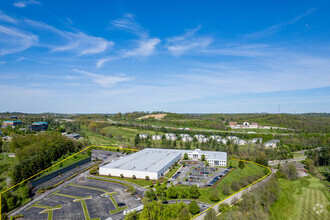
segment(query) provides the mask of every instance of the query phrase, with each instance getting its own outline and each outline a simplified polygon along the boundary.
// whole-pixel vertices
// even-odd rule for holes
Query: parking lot
[[[42,219],[62,219],[96,219],[94,218],[107,219],[110,217],[113,219],[124,219],[123,210],[127,209],[131,209],[141,205],[141,200],[134,195],[131,195],[123,190],[128,188],[119,184],[83,178],[75,181],[56,191],[37,202],[33,203],[19,214],[24,215],[23,219],[29,219],[33,220]],[[116,213],[109,213],[119,211]]]
[[[212,167],[206,166],[205,167],[204,163],[199,161],[200,162],[195,162],[190,164],[186,163],[187,165],[180,170],[177,174],[173,176],[173,182],[176,183],[186,185],[197,185],[198,187],[209,186],[212,181],[216,178],[220,176],[224,176],[226,173],[227,168]],[[213,182],[214,183],[217,181]]]

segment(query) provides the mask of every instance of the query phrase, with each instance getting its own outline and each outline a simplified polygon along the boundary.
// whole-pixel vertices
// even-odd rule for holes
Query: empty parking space
[[[126,192],[124,192],[125,186],[119,184],[88,179],[78,179],[72,183],[63,187],[33,204],[21,213],[19,213],[24,215],[23,219],[77,219],[81,220],[86,219],[96,219],[94,218],[107,219],[110,217],[114,219],[123,219],[123,215],[122,208],[134,208],[142,204],[140,200],[136,200],[136,196],[133,196]],[[118,206],[117,203],[123,203],[123,206]],[[39,213],[43,211],[46,213]]]

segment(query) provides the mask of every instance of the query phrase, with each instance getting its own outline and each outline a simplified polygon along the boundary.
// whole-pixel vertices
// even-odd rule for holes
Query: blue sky
[[[330,2],[326,0],[293,1],[156,1],[88,1],[0,0],[0,111],[84,113],[92,113],[96,112],[109,113],[135,111],[155,111],[216,113],[265,112],[277,113],[279,103],[283,112],[293,113],[314,112],[329,112],[330,106]]]

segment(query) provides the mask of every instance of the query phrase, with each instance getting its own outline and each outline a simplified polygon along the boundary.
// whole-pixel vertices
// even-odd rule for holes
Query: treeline
[[[174,204],[167,204],[165,205],[161,203],[163,202],[158,201],[155,201],[144,204],[144,207],[141,213],[134,212],[130,212],[125,218],[125,220],[150,220],[148,219],[157,220],[171,220],[173,219],[186,220],[190,219],[190,214],[188,210],[188,205],[187,205],[182,202]]]
[[[18,163],[13,167],[11,176],[13,184],[15,184],[45,169],[52,165],[52,161],[55,161],[65,154],[72,152],[76,152],[80,150],[83,146],[80,142],[69,140],[58,133],[52,132],[48,133],[35,135],[18,136],[14,136],[11,143],[11,151],[16,153]]]
[[[221,219],[239,219],[243,220],[248,219],[270,219],[270,208],[273,203],[277,200],[279,192],[279,187],[276,179],[274,178],[269,182],[258,188],[253,190],[252,192],[248,193],[243,196],[242,201],[232,208],[230,208],[226,205],[219,205],[219,211],[222,212]]]

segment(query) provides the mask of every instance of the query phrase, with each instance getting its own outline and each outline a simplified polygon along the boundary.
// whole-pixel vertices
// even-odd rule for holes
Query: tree
[[[180,212],[179,216],[179,220],[189,220],[190,219],[190,215],[188,210],[186,209],[188,208],[183,208]]]
[[[186,152],[184,155],[184,160],[188,160],[188,154]]]
[[[136,179],[136,176],[134,175],[133,174],[132,179]]]
[[[136,190],[134,186],[133,185],[129,185],[129,191],[132,195],[136,194]]]
[[[199,191],[198,187],[195,185],[193,185],[189,187],[189,197],[193,199],[197,199],[201,194]]]
[[[167,189],[166,193],[168,197],[173,199],[177,198],[178,194],[177,190],[175,189],[177,188],[171,187]]]
[[[209,197],[210,200],[215,202],[219,200],[220,198],[218,191],[214,188],[211,193]]]
[[[154,186],[152,181],[150,181],[149,186],[152,188]]]
[[[225,195],[230,195],[230,188],[228,184],[229,183],[225,183],[223,184],[222,193]]]
[[[150,180],[149,176],[146,176],[145,178],[146,180]]]
[[[147,198],[150,202],[151,201],[156,199],[156,196],[154,190],[150,189],[146,191],[144,195],[146,199]]]
[[[239,161],[239,167],[240,169],[244,169],[245,167],[245,163],[243,161]]]
[[[179,194],[180,198],[187,198],[188,197],[188,193],[186,189],[183,189],[179,191]]]
[[[221,203],[218,207],[218,211],[222,213],[227,211],[229,207],[230,206],[226,203]]]
[[[231,189],[234,191],[238,191],[240,188],[239,183],[237,181],[233,181],[231,184]]]
[[[201,161],[205,161],[205,155],[203,153],[201,156]]]
[[[186,162],[184,160],[182,164],[183,166],[184,168],[186,166]]]
[[[136,212],[138,211],[132,211],[130,212],[126,215],[125,220],[138,220],[139,218],[139,213]]]
[[[204,218],[204,220],[217,220],[216,213],[214,209],[213,208],[209,209],[206,213],[206,214]]]
[[[122,174],[119,175],[121,176],[119,177],[124,178],[124,175]]]
[[[199,213],[200,212],[200,208],[198,204],[194,199],[189,205],[189,212],[193,214],[194,215]]]

